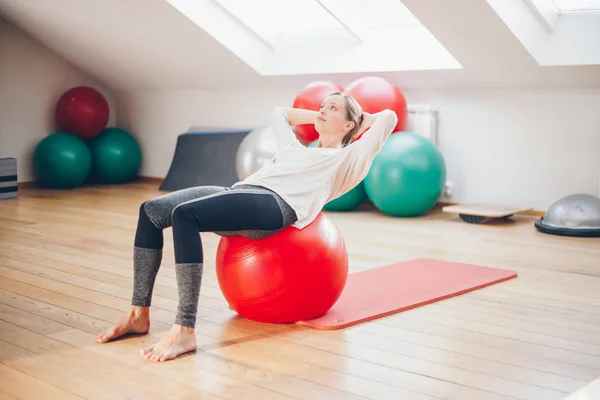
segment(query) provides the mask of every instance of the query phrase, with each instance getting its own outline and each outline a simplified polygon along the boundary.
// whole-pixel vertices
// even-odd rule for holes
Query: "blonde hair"
[[[355,126],[346,134],[342,140],[342,145],[345,146],[351,143],[352,137],[359,129],[363,121],[363,113],[362,108],[358,102],[350,95],[345,93],[339,92],[333,92],[329,96],[339,95],[343,97],[345,101],[346,105],[346,119],[354,122]]]

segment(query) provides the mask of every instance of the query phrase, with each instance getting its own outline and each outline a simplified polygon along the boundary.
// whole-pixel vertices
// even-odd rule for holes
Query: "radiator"
[[[408,123],[407,130],[427,138],[437,146],[439,147],[438,138],[438,113],[436,109],[430,105],[426,104],[408,104]],[[440,200],[444,201],[448,201],[451,199],[453,192],[453,185],[451,181],[446,181]]]
[[[408,104],[408,123],[407,130],[409,131],[425,137],[432,141],[436,146],[438,145],[437,128],[437,110],[430,105],[422,104]]]

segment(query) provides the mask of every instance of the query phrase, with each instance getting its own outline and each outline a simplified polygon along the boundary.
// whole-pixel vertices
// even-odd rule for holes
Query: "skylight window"
[[[400,0],[165,0],[263,76],[280,75],[393,71],[459,69],[460,65],[454,58]]]
[[[538,64],[542,66],[600,65],[600,57],[600,0],[527,0],[517,1],[495,0],[486,0],[503,21],[521,42]]]
[[[214,0],[233,16],[263,39],[271,47],[276,49],[308,42],[321,42],[326,41],[333,43],[355,44],[359,41],[319,1],[313,0]]]
[[[552,0],[557,9],[562,13],[576,12],[595,11],[600,11],[600,0]]]
[[[397,32],[401,30],[412,29],[425,29],[415,16],[398,0],[317,0],[346,24],[347,27],[352,27],[353,32],[364,41],[381,41],[386,33]]]
[[[347,21],[349,25],[357,27],[374,28],[379,28],[383,26],[392,26],[421,25],[417,18],[406,8],[401,1],[395,0],[372,0],[368,1],[360,0],[321,0],[319,1],[334,12],[342,19]]]

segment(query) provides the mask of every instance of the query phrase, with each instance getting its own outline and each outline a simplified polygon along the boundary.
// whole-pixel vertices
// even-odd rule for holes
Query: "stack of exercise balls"
[[[141,163],[141,149],[135,138],[125,130],[115,127],[107,127],[110,112],[108,103],[102,94],[92,87],[79,86],[68,90],[61,95],[55,106],[55,121],[59,131],[49,135],[40,141],[34,150],[34,171],[37,179],[44,187],[66,189],[78,187],[87,182],[107,184],[123,183],[133,180],[136,176]]]
[[[365,112],[374,113],[389,109],[396,113],[398,121],[393,131],[381,150],[375,158],[365,179],[349,192],[325,205],[324,209],[331,211],[350,211],[355,209],[368,198],[383,213],[398,217],[412,217],[424,214],[434,206],[443,191],[446,178],[446,167],[444,159],[438,148],[428,139],[415,133],[407,131],[408,119],[407,104],[404,96],[400,89],[386,79],[375,76],[368,76],[356,80],[345,89],[330,81],[319,81],[309,84],[299,92],[294,101],[294,107],[318,111],[323,100],[330,94],[337,91],[350,94],[359,102]],[[309,147],[316,146],[318,134],[311,125],[296,127],[296,134],[300,141],[307,142]]]

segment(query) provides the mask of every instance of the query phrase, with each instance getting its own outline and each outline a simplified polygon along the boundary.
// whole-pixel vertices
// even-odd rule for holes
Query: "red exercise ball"
[[[93,138],[101,132],[107,125],[109,118],[109,106],[103,95],[98,91],[90,87],[84,86],[78,86],[70,89],[63,93],[56,104],[55,113],[56,122],[58,126],[59,130],[64,130],[74,134],[84,140]]]
[[[294,101],[293,108],[300,108],[315,111],[319,111],[321,105],[327,96],[335,92],[343,92],[343,88],[337,84],[331,81],[316,81],[307,85],[299,92]],[[295,127],[295,131],[300,140],[306,143],[314,141],[319,137],[318,133],[315,129],[314,124],[307,124],[305,125],[299,125]]]
[[[345,93],[349,94],[355,98],[360,104],[364,112],[376,113],[386,109],[390,109],[396,113],[398,120],[393,132],[397,132],[406,130],[408,121],[407,104],[406,100],[402,92],[394,84],[383,78],[375,76],[367,76],[354,81],[345,89]]]
[[[216,271],[219,284],[223,294],[231,307],[240,315],[248,319],[268,323],[291,323],[323,316],[339,298],[345,286],[348,274],[348,255],[344,240],[339,229],[321,212],[314,221],[302,230],[290,226],[266,238],[254,240],[238,236],[227,236],[220,239],[216,256]]]

